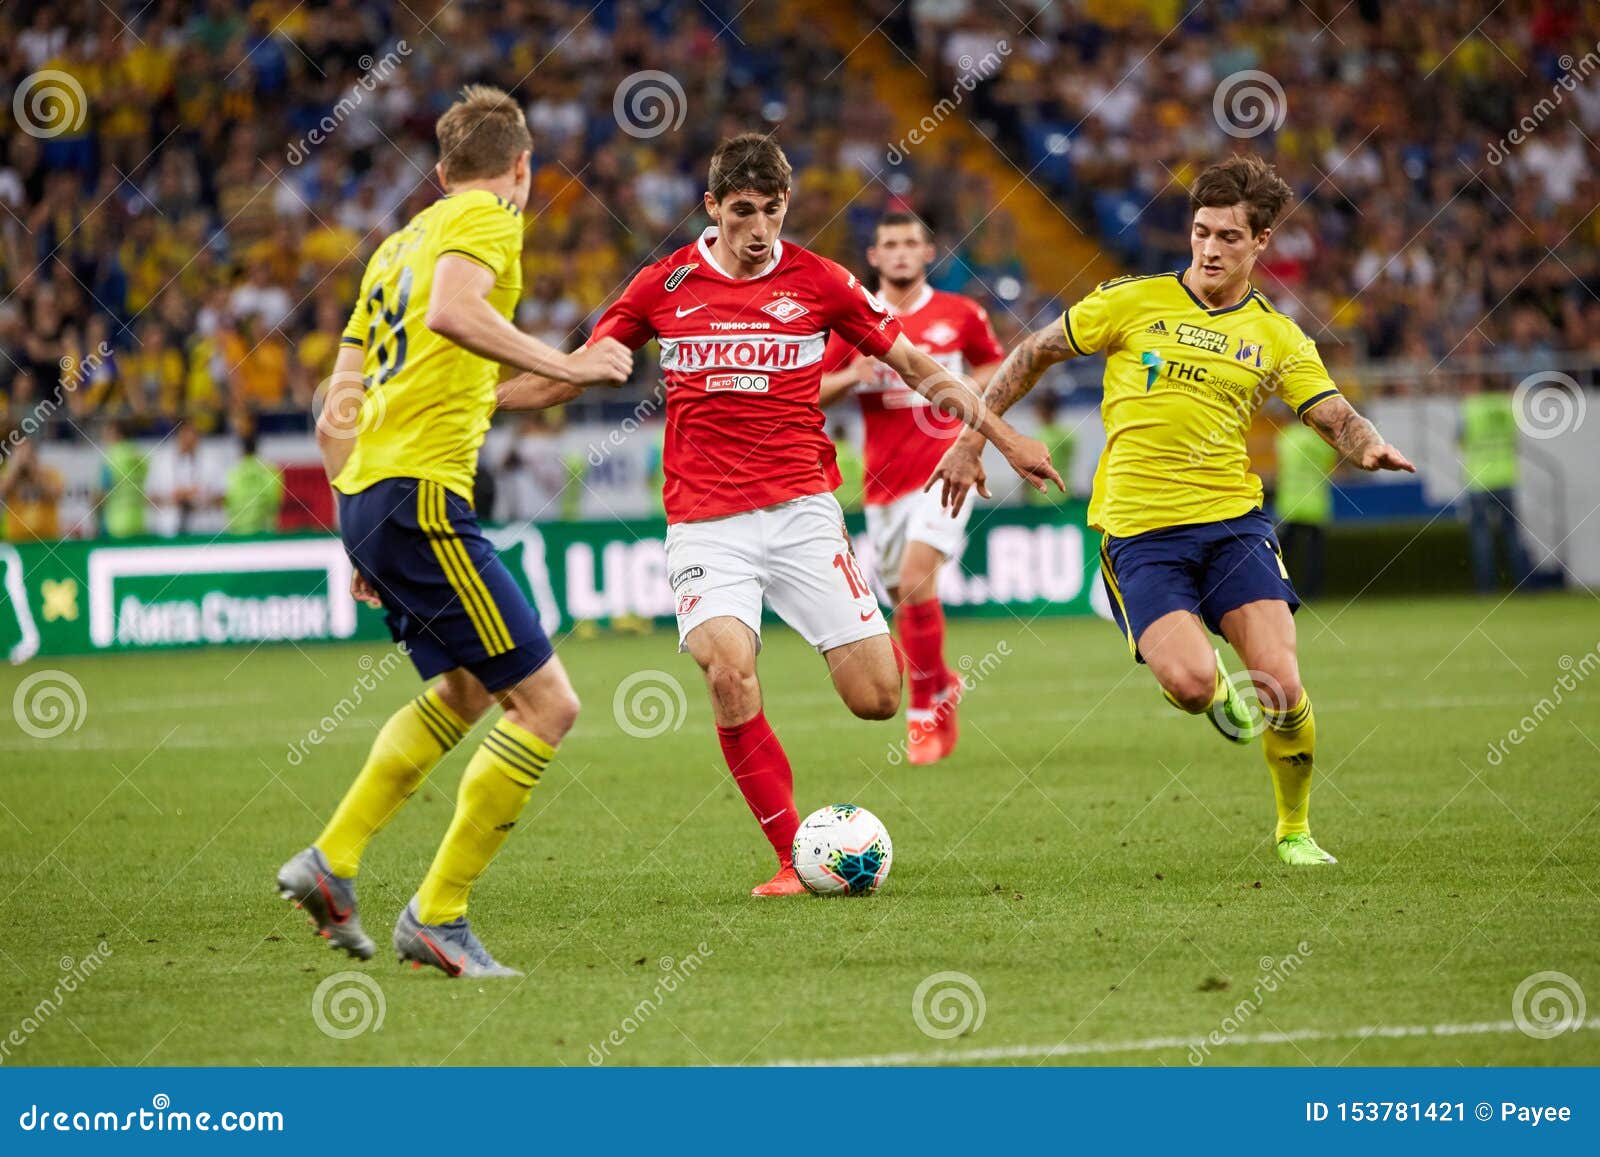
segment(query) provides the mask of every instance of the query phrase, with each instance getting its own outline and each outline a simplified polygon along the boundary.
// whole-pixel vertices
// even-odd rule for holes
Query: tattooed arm
[[[1310,426],[1347,461],[1363,470],[1372,471],[1383,469],[1415,473],[1415,467],[1401,452],[1385,441],[1371,422],[1361,416],[1344,397],[1334,397],[1315,406],[1305,414],[1303,420]]]
[[[997,367],[982,393],[982,404],[992,414],[1001,415],[1030,391],[1049,367],[1075,355],[1059,322],[1028,335]],[[990,498],[981,456],[985,439],[976,429],[968,429],[947,451],[924,489],[943,483],[942,502],[953,514],[959,513],[969,490],[975,487],[980,496]]]

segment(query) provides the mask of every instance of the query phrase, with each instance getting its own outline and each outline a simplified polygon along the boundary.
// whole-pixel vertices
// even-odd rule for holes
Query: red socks
[[[794,803],[792,770],[786,755],[761,711],[751,719],[733,727],[718,726],[717,731],[724,755],[737,785],[773,847],[782,867],[792,863],[792,843],[800,820]]]
[[[935,598],[914,604],[904,605],[895,613],[894,618],[906,659],[910,688],[909,708],[915,711],[933,709],[936,696],[953,680],[943,658],[944,627],[945,623],[942,604]]]

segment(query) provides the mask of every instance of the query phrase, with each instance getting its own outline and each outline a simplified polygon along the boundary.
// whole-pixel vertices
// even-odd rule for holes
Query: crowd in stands
[[[468,81],[502,85],[526,104],[536,146],[518,324],[569,348],[639,265],[697,235],[706,160],[719,137],[751,127],[775,127],[798,171],[787,235],[857,267],[871,222],[887,208],[913,204],[937,224],[978,217],[985,187],[945,168],[878,181],[887,116],[821,33],[778,6],[672,0],[612,2],[480,0],[394,5],[342,0],[312,6],[288,0],[159,0],[125,11],[90,0],[0,5],[0,100],[60,118],[0,137],[0,386],[12,423],[44,409],[56,436],[93,435],[87,418],[114,415],[134,432],[163,435],[185,417],[202,430],[303,428],[316,386],[329,371],[363,264],[378,239],[435,198],[433,122]],[[976,290],[1020,268],[1006,215],[999,213],[939,270],[943,284]],[[612,106],[623,80],[646,69],[666,73],[683,94],[666,93],[668,124],[621,126]]]
[[[1419,367],[1412,385],[1456,389],[1452,367],[1464,364],[1522,374],[1549,368],[1556,353],[1600,356],[1600,7],[1590,0],[1525,0],[1493,5],[1460,0],[870,0],[868,18],[909,46],[936,97],[960,81],[961,63],[1003,39],[1009,48],[1002,71],[982,81],[971,102],[980,121],[1021,167],[1134,272],[1178,269],[1188,261],[1186,186],[1206,158],[1248,149],[1265,153],[1297,190],[1298,204],[1276,230],[1262,270],[1263,291],[1331,351],[1330,360],[1399,359]]]

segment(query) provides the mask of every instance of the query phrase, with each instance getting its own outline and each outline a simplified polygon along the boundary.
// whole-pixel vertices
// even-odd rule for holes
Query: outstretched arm
[[[926,397],[940,411],[959,417],[971,428],[969,435],[977,438],[980,446],[984,438],[992,441],[1022,479],[1037,490],[1044,491],[1052,480],[1064,493],[1064,484],[1050,462],[1048,452],[1041,442],[1021,434],[1008,424],[967,379],[951,373],[914,345],[902,334],[880,360],[898,373],[907,386]]]
[[[1344,397],[1333,397],[1315,406],[1304,415],[1303,420],[1310,426],[1347,461],[1361,469],[1369,471],[1391,470],[1415,473],[1415,467],[1400,451],[1385,441],[1371,422],[1360,415]]]
[[[1058,323],[1028,335],[994,370],[982,394],[981,403],[992,415],[1003,414],[1011,405],[1031,391],[1048,368],[1075,355],[1062,326]],[[942,503],[954,513],[959,513],[969,490],[975,487],[982,497],[990,497],[981,461],[984,437],[976,428],[964,433],[945,453],[925,489],[942,482]]]

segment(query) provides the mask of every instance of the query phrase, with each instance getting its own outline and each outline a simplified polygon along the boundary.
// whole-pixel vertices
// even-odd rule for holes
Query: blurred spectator
[[[1043,491],[1036,491],[1030,486],[1021,488],[1030,505],[1049,506],[1076,496],[1072,480],[1072,472],[1077,446],[1077,439],[1074,431],[1058,421],[1058,402],[1052,390],[1044,389],[1037,393],[1034,403],[1036,424],[1031,434],[1044,443],[1053,466],[1066,484],[1066,494],[1061,493],[1050,487]]]
[[[1458,443],[1468,507],[1474,577],[1479,592],[1486,595],[1497,587],[1497,566],[1508,576],[1515,590],[1528,575],[1514,510],[1515,495],[1518,479],[1518,427],[1514,400],[1510,392],[1474,389],[1462,400]]]
[[[186,421],[179,426],[175,438],[163,444],[154,452],[148,483],[148,493],[156,511],[158,532],[170,536],[218,532],[225,524],[221,512],[225,471],[218,462],[214,447],[202,444],[199,430],[194,423]]]
[[[1324,441],[1319,434],[1291,414],[1281,418],[1281,427],[1275,441],[1276,475],[1275,511],[1283,557],[1298,592],[1307,599],[1318,597],[1323,587],[1326,573],[1326,530],[1332,516],[1332,474],[1338,462],[1336,451]]]
[[[32,438],[17,443],[0,470],[0,504],[3,504],[5,539],[11,543],[59,538],[59,503],[64,487],[61,473],[39,462],[37,447]]]
[[[519,417],[513,436],[498,468],[496,522],[528,521],[551,522],[564,518],[563,509],[570,502],[565,496],[572,480],[569,465],[563,456],[558,438],[559,418],[553,418],[548,411],[536,411]]]
[[[261,460],[257,451],[257,436],[254,430],[248,430],[240,436],[241,457],[228,469],[225,482],[224,506],[227,533],[241,535],[265,533],[276,529],[283,498],[283,478],[278,468]]]
[[[146,533],[147,500],[145,486],[149,471],[149,461],[144,449],[128,438],[121,423],[113,418],[103,425],[100,441],[103,455],[98,503],[101,533],[110,538],[127,538]]]

